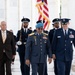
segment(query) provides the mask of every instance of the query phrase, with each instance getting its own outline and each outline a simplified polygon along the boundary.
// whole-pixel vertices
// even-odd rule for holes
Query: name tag
[[[61,36],[57,36],[57,38],[61,38]]]
[[[74,38],[74,35],[70,34],[72,35],[69,35],[69,38]]]

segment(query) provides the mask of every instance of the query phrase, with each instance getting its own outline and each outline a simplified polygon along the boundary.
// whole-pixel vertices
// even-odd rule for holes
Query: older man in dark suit
[[[2,21],[1,24],[0,37],[0,75],[8,75],[12,75],[11,72],[11,62],[12,58],[15,58],[16,51],[15,50],[15,44],[13,34],[11,32],[7,31],[7,26],[5,21]],[[6,68],[6,74],[5,73],[5,66]]]

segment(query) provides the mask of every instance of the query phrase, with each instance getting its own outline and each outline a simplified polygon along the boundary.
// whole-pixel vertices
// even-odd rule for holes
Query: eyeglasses
[[[38,28],[38,30],[43,30],[43,28]]]

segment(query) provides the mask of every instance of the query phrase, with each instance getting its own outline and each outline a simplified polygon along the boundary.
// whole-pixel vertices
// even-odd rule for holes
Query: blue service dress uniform
[[[55,31],[57,29],[54,28],[49,31],[49,36],[48,34],[49,37],[50,43],[52,46],[53,37],[54,39]],[[57,73],[57,70],[56,59],[54,61],[54,71],[55,75],[59,75]]]
[[[28,67],[25,63],[25,54],[26,46],[25,48],[26,44],[26,43],[28,36],[32,31],[31,30],[27,30],[27,32],[25,32],[23,28],[22,29],[18,31],[17,36],[17,41],[21,41],[22,44],[20,45],[18,45],[18,50],[17,50],[19,54],[20,62],[20,66],[22,75],[30,75],[30,67]]]
[[[61,29],[56,30],[54,39],[53,40],[52,51],[53,49],[53,54],[57,55],[56,56],[57,67],[58,75],[70,75],[71,63],[72,63],[73,55],[73,49],[72,45],[74,44],[75,47],[75,31],[72,29],[68,28],[68,31],[66,35],[64,35],[64,33],[63,28],[59,28]]]
[[[55,28],[51,29],[49,32],[49,36],[48,34],[50,42],[52,45],[53,35],[54,37]]]
[[[48,35],[45,33],[41,33],[40,35],[36,32],[37,33],[32,33],[28,38],[26,46],[26,50],[25,59],[28,60],[26,59],[30,60],[32,67],[32,75],[37,75],[37,71],[39,74],[40,75],[44,75],[44,71],[47,57],[47,53],[49,58],[51,57],[51,53],[50,44],[48,39]]]

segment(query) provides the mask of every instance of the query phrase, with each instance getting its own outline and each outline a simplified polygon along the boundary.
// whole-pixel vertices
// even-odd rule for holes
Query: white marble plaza
[[[20,68],[19,69],[20,66],[18,54],[17,53],[16,58],[14,64],[13,66],[12,64],[12,75],[21,75]],[[50,64],[48,64],[48,75],[54,75],[53,69],[54,71],[53,67],[54,69],[53,62]],[[71,71],[71,75],[75,75],[75,56],[74,54],[74,58]],[[32,72],[31,70],[30,72]]]

